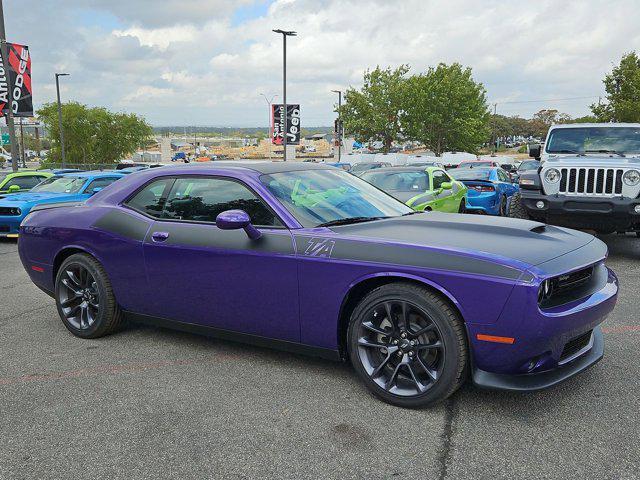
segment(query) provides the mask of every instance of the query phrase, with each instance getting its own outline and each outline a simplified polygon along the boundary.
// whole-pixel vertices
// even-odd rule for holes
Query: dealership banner
[[[289,104],[287,106],[287,144],[296,145],[300,144],[300,104],[293,105]],[[284,106],[281,104],[272,104],[272,143],[278,145],[283,145],[283,132],[285,131],[284,122]]]
[[[8,88],[11,88],[12,98],[13,101],[11,107],[15,116],[20,117],[33,117],[32,87],[31,80],[31,60],[28,47],[23,45],[11,43],[7,43],[8,65],[5,64],[4,59],[0,59],[0,111],[2,116],[5,116],[9,108],[8,101]]]

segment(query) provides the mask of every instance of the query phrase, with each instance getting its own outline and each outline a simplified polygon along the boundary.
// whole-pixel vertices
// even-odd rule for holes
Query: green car
[[[51,177],[53,174],[48,172],[32,171],[21,171],[19,172],[0,172],[0,194],[6,194],[23,192],[29,190],[47,178]]]
[[[465,185],[451,178],[443,168],[431,166],[423,167],[417,166],[415,167],[394,167],[377,169],[364,173],[361,178],[406,204],[417,211],[428,211],[432,210],[452,213],[465,211],[467,191]]]

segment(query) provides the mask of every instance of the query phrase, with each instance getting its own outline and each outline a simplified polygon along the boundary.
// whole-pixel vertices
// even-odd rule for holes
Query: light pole
[[[284,150],[283,155],[283,161],[286,161],[287,157],[287,128],[288,130],[287,121],[287,109],[286,86],[286,42],[287,36],[295,36],[298,34],[294,31],[287,31],[280,29],[274,29],[273,32],[280,34],[282,34],[283,38],[283,98],[284,120],[283,143]]]
[[[17,172],[18,168],[18,148],[14,125],[13,106],[12,90],[9,85],[7,89],[6,101],[8,105],[6,116],[8,131],[10,137],[12,170]],[[4,17],[2,0],[0,0],[0,48],[3,61],[2,61],[5,72],[9,72],[8,71],[9,66],[8,57],[8,50],[6,40]],[[10,76],[7,74],[7,78]]]
[[[340,117],[341,119],[341,111],[342,91],[338,90],[333,90],[331,91],[338,94],[338,111],[337,130],[336,135],[337,133],[338,147],[338,162],[341,163],[341,157],[342,135],[342,127]]]
[[[260,93],[260,94],[265,100],[268,106],[269,113],[268,122],[268,135],[269,139],[268,143],[269,153],[269,159],[271,159],[271,152],[272,132],[271,128],[272,116],[272,108],[271,108],[273,101],[278,95],[276,94],[272,96],[270,100],[267,97],[264,93]]]
[[[62,164],[62,168],[66,168],[66,158],[64,138],[63,124],[62,115],[62,109],[60,97],[59,77],[64,76],[68,76],[71,74],[65,73],[55,73],[56,88],[57,96],[58,117],[60,134],[61,150]]]

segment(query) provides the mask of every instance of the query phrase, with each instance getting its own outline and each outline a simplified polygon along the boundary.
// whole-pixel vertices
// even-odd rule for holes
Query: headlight
[[[547,182],[552,183],[556,183],[560,180],[561,176],[560,171],[554,168],[551,168],[545,172],[545,178]]]
[[[540,286],[538,295],[538,299],[539,303],[540,303],[546,300],[551,296],[552,292],[552,284],[550,279],[546,279]]]
[[[627,170],[623,175],[623,180],[626,185],[631,186],[635,186],[639,184],[640,182],[640,173],[636,170]]]

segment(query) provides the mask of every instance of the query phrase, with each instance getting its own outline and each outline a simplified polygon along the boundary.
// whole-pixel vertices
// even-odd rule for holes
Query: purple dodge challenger
[[[615,274],[605,266],[606,245],[589,234],[530,221],[443,213],[418,213],[362,180],[339,169],[311,163],[217,162],[205,165],[168,167],[140,172],[116,182],[81,205],[38,207],[21,224],[19,247],[21,259],[33,282],[55,299],[62,322],[76,337],[95,338],[111,333],[129,319],[335,359],[349,359],[366,386],[382,400],[404,407],[428,406],[449,396],[469,377],[480,387],[525,391],[549,387],[584,370],[603,357],[603,340],[600,325],[615,305],[618,287]]]

